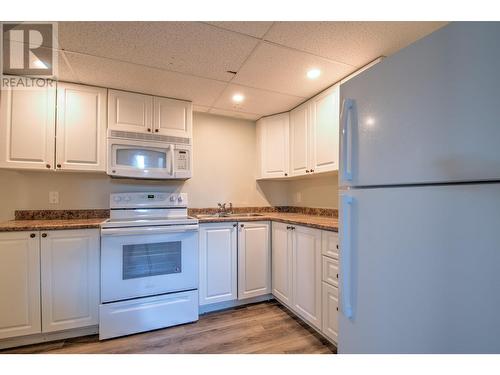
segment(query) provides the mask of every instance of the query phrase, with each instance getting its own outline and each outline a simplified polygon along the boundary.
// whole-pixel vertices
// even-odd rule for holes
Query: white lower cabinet
[[[90,229],[88,230],[71,230],[49,231],[42,232],[41,249],[41,278],[42,312],[42,332],[50,332],[94,325],[98,324],[99,286],[99,248],[100,238],[98,229]]]
[[[203,305],[233,300],[237,300],[237,223],[233,222],[223,223],[201,224],[199,231],[199,304]]]
[[[293,309],[308,322],[317,328],[321,329],[321,231],[316,229],[299,226],[293,226],[292,265],[292,291],[293,295],[292,299]]]
[[[9,233],[0,233],[0,339],[11,337],[22,336],[41,332],[40,297],[40,258],[39,237],[37,232],[13,232]]]
[[[238,299],[240,300],[259,296],[271,293],[271,258],[270,235],[270,222],[246,222],[244,223],[239,223],[238,244]]]
[[[323,311],[322,328],[322,332],[329,338],[335,342],[338,342],[338,288],[327,283],[323,282],[322,289],[322,299]]]
[[[0,233],[0,339],[57,331],[89,326],[98,324],[99,283],[99,229],[84,229],[82,230],[39,231]]]
[[[279,301],[290,307],[291,307],[292,270],[292,235],[289,225],[276,222],[272,222],[272,293]]]

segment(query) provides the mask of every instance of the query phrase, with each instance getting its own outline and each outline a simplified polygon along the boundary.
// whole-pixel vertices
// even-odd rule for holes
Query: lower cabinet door
[[[322,326],[322,332],[328,337],[336,343],[338,342],[338,288],[323,282],[322,289],[322,303],[323,307]]]
[[[238,299],[241,300],[271,293],[271,266],[270,231],[270,222],[245,222],[239,223],[238,244]]]
[[[200,225],[199,234],[199,296],[199,304],[203,305],[237,299],[237,223],[214,223]]]
[[[293,226],[293,230],[292,271],[293,310],[316,328],[321,329],[321,230],[299,226]]]
[[[40,300],[40,261],[39,238],[38,232],[11,232],[9,233],[0,233],[0,339],[39,333],[41,332]]]
[[[287,228],[291,227],[287,224],[272,222],[272,293],[279,301],[287,305],[291,305],[292,273],[292,250],[291,231]]]
[[[42,307],[42,332],[49,332],[94,325],[98,325],[99,287],[99,250],[100,246],[98,229],[88,229],[84,230],[70,230],[48,231],[41,232],[41,265]]]

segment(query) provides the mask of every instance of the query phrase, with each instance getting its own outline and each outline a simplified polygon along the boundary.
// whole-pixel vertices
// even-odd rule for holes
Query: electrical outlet
[[[295,196],[295,202],[298,203],[302,202],[302,197],[301,192],[297,192]]]
[[[50,191],[49,194],[49,203],[52,204],[59,204],[59,192],[57,191]]]

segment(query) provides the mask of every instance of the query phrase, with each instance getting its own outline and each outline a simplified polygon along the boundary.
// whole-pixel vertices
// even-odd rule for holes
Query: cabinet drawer
[[[336,232],[326,231],[322,231],[322,254],[333,258],[338,259],[339,253],[339,248],[338,233]]]
[[[322,281],[323,281],[332,285],[338,287],[338,277],[339,267],[338,260],[323,256],[322,259]]]

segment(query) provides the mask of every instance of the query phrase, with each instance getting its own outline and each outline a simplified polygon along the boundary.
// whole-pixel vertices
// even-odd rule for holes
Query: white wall
[[[266,181],[257,183],[255,179],[255,122],[195,112],[193,121],[194,141],[194,177],[186,181],[142,181],[123,179],[112,179],[103,173],[68,173],[61,172],[0,170],[0,220],[12,219],[16,209],[59,209],[108,208],[108,196],[110,192],[137,191],[148,190],[174,192],[183,191],[189,194],[190,207],[214,207],[219,202],[231,202],[236,206],[288,205],[288,187],[286,182]],[[60,204],[48,204],[48,191],[59,191]]]
[[[307,177],[307,178],[290,181],[287,189],[288,205],[295,206],[322,208],[334,208],[338,209],[338,176],[336,173],[335,175]]]

